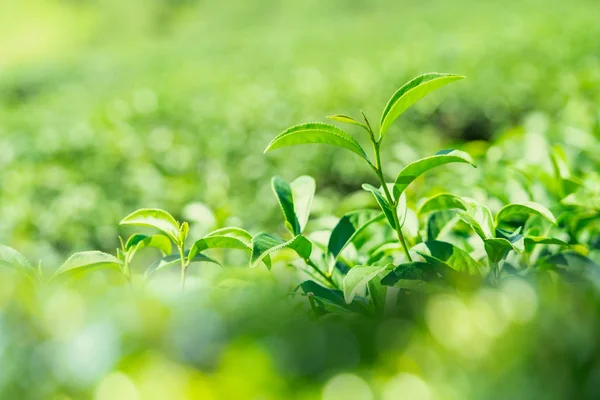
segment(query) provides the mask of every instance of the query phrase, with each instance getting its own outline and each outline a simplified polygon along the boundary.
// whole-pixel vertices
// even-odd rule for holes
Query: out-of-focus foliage
[[[389,0],[276,2],[263,0],[224,2],[142,0],[0,0],[0,242],[21,250],[32,263],[2,247],[0,253],[19,268],[0,268],[0,397],[130,399],[188,398],[461,399],[597,398],[600,369],[598,342],[600,235],[600,33],[596,1],[393,1]],[[312,147],[261,154],[271,139],[285,127],[339,113],[377,115],[395,88],[417,73],[436,70],[465,74],[468,79],[412,107],[387,132],[383,156],[390,183],[406,164],[451,146],[473,155],[478,169],[463,165],[437,170],[414,182],[406,195],[405,233],[410,241],[442,237],[473,255],[486,255],[478,235],[454,214],[433,216],[418,211],[423,202],[445,191],[484,204],[496,215],[505,204],[534,201],[548,207],[557,218],[556,226],[535,216],[525,225],[524,254],[512,253],[506,261],[513,270],[494,287],[482,285],[465,293],[453,290],[426,295],[417,290],[401,290],[402,302],[387,315],[367,317],[359,313],[330,313],[315,321],[310,301],[298,289],[298,272],[285,266],[297,256],[291,251],[273,256],[271,273],[262,264],[247,270],[247,231],[225,231],[242,252],[212,250],[223,265],[190,262],[186,292],[179,291],[179,268],[148,274],[148,285],[142,284],[144,270],[154,259],[175,249],[164,235],[134,237],[113,257],[97,251],[77,254],[61,271],[89,262],[111,268],[68,280],[64,273],[40,285],[39,276],[51,277],[71,253],[94,249],[115,254],[121,218],[138,208],[162,208],[189,224],[189,238],[198,239],[217,228],[239,225],[254,235],[262,231],[287,234],[269,180],[276,173],[289,182],[304,174],[314,176],[317,187],[310,221],[290,218],[287,225],[317,242],[350,210],[378,206],[359,184],[376,181],[354,155],[334,148]],[[397,244],[371,249],[374,240],[395,240],[380,219],[341,254],[346,261],[397,260]],[[548,261],[540,271],[528,269],[530,260]],[[367,138],[352,127],[348,129],[366,149]],[[177,223],[176,241],[188,227]],[[361,287],[350,295],[363,298]]]

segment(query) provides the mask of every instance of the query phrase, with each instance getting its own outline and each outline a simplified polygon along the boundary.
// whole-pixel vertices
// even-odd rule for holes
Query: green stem
[[[329,275],[325,273],[316,265],[309,259],[308,259],[304,262],[308,265],[320,275],[327,282],[333,287],[336,288],[337,286],[333,280]]]
[[[185,288],[185,280],[187,264],[185,258],[184,250],[183,245],[178,245],[181,263],[181,286],[182,292]]]
[[[375,154],[376,162],[374,170],[377,175],[384,190],[385,195],[388,201],[392,208],[393,212],[392,211],[395,229],[398,239],[401,244],[404,251],[406,257],[409,262],[412,262],[412,258],[409,252],[400,224],[397,212],[397,203],[390,192],[387,185],[382,168],[380,153],[380,148],[381,138],[378,142],[373,139],[373,145]],[[374,135],[371,136],[374,138]]]

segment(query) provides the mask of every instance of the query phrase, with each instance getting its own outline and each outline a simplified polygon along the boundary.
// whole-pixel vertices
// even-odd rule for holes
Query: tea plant
[[[586,247],[577,243],[577,237],[593,235],[598,221],[597,174],[578,179],[570,173],[564,153],[556,147],[552,153],[555,177],[541,176],[561,206],[558,220],[550,210],[533,201],[505,205],[494,215],[488,207],[473,199],[448,193],[437,194],[421,202],[416,212],[408,207],[406,189],[420,176],[437,167],[452,163],[461,163],[476,167],[470,155],[457,149],[447,149],[410,163],[400,170],[392,182],[388,181],[381,155],[382,143],[390,127],[401,114],[420,99],[439,88],[462,79],[460,75],[429,73],[414,78],[394,93],[383,110],[378,127],[374,127],[362,111],[362,121],[340,114],[327,117],[334,121],[357,126],[366,133],[372,146],[371,157],[348,132],[336,126],[320,122],[305,123],[287,129],[272,140],[265,152],[289,146],[318,143],[333,145],[354,153],[371,169],[379,183],[379,188],[366,183],[361,187],[372,195],[379,209],[358,209],[343,215],[327,234],[327,241],[307,229],[317,183],[311,176],[302,176],[290,182],[276,175],[272,180],[272,189],[283,214],[287,237],[281,237],[262,232],[254,236],[242,228],[228,227],[218,229],[191,243],[189,236],[189,223],[178,221],[166,211],[159,209],[139,209],[123,218],[120,225],[154,231],[135,232],[125,240],[119,236],[121,246],[114,255],[96,251],[79,252],[71,256],[49,277],[45,277],[40,264],[37,268],[13,248],[0,245],[0,264],[12,266],[36,281],[63,281],[96,269],[110,269],[120,272],[126,282],[133,284],[132,262],[141,250],[151,248],[159,251],[161,256],[144,271],[144,280],[151,279],[155,273],[171,267],[179,267],[181,289],[185,288],[187,271],[192,264],[203,262],[222,264],[204,253],[214,249],[242,250],[247,254],[251,269],[263,264],[270,269],[274,255],[285,249],[294,251],[298,259],[286,259],[287,264],[299,269],[310,277],[298,286],[307,298],[312,311],[318,316],[331,312],[355,311],[372,316],[386,312],[399,304],[404,295],[416,292],[428,293],[443,290],[472,290],[486,284],[497,285],[506,274],[527,275],[545,273],[558,273],[570,278],[598,280],[599,267],[586,254]],[[568,242],[550,234],[558,223],[570,233]],[[409,219],[412,228],[406,230]]]

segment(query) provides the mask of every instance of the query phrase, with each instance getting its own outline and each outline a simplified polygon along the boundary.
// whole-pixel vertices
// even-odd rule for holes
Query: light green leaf
[[[363,184],[362,187],[365,190],[371,192],[374,196],[381,209],[386,217],[391,227],[395,229],[395,222],[393,214],[394,214],[395,210],[394,211],[386,198],[385,198],[380,189],[376,188],[369,184]]]
[[[347,275],[344,277],[342,287],[343,285],[344,298],[346,303],[349,304],[353,301],[356,295],[366,291],[367,285],[371,280],[377,277],[377,275],[386,269],[386,267],[376,266],[356,266],[351,268]]]
[[[0,265],[6,265],[17,269],[29,275],[36,275],[36,270],[31,264],[28,259],[19,252],[11,247],[0,244]]]
[[[388,102],[383,111],[380,123],[381,130],[382,137],[394,121],[408,108],[422,98],[435,90],[452,82],[465,78],[464,76],[441,73],[428,73],[415,77],[404,85],[397,91],[393,95]]]
[[[367,126],[351,117],[346,115],[341,114],[337,114],[335,115],[327,116],[327,118],[333,120],[344,123],[356,125],[368,130]]]
[[[426,172],[436,167],[450,163],[467,163],[475,167],[475,166],[470,155],[462,151],[451,149],[441,150],[432,156],[423,158],[407,165],[398,175],[394,184],[394,198],[398,199],[402,193],[413,181]]]
[[[359,143],[347,133],[338,127],[324,123],[316,122],[297,125],[291,127],[273,139],[264,152],[284,147],[303,144],[320,143],[332,145],[350,150],[364,159],[369,160]]]
[[[119,259],[109,254],[99,251],[86,251],[72,254],[55,273],[53,278],[70,273],[76,273],[88,271],[88,270],[97,268],[110,269],[119,269],[122,263]]]
[[[384,216],[380,211],[374,210],[359,210],[348,213],[342,217],[332,231],[329,240],[327,250],[334,260],[352,240],[371,224],[382,219]]]
[[[231,227],[227,227],[212,232],[195,242],[191,249],[190,248],[189,258],[192,259],[199,253],[207,249],[220,248],[235,249],[239,249],[248,251],[252,251],[252,236],[246,231],[240,228]]]
[[[148,268],[145,273],[146,277],[148,277],[157,271],[174,266],[181,267],[181,257],[177,254],[174,254],[167,256],[160,259]],[[201,253],[197,253],[193,258],[189,256],[191,252],[187,251],[184,254],[184,259],[188,259],[189,263],[200,262],[207,262],[219,265],[222,265],[217,261]]]
[[[538,215],[547,220],[553,224],[556,224],[556,220],[553,214],[546,208],[538,203],[530,202],[523,202],[525,203],[510,204],[503,207],[498,213],[496,217],[496,226],[504,222],[512,221],[519,218],[528,217],[532,215]]]
[[[299,226],[299,231],[295,233],[296,235],[301,234],[304,230],[308,221],[316,188],[315,180],[312,177],[304,175],[299,177],[290,183],[293,196],[294,210]]]
[[[529,236],[529,235],[524,237],[525,244],[528,245],[542,244],[549,245],[557,245],[565,247],[569,247],[569,244],[559,239],[542,236]]]
[[[139,209],[125,217],[120,223],[122,225],[128,225],[148,227],[156,228],[164,233],[177,244],[179,242],[180,228],[179,223],[166,211],[159,209]]]
[[[428,213],[448,210],[455,209],[466,211],[467,207],[463,199],[458,196],[452,194],[446,193],[443,193],[436,195],[429,198],[421,205],[417,211],[418,215],[424,215]]]
[[[141,249],[148,247],[159,249],[164,256],[169,255],[172,251],[172,244],[171,240],[167,237],[163,235],[158,234],[156,235],[148,236],[141,234],[135,234],[130,236],[125,245],[125,250],[130,251],[133,249],[133,253],[134,253]]]
[[[261,233],[252,238],[252,250],[250,267],[253,268],[257,266],[262,260],[274,253],[285,248],[289,248],[293,250],[304,260],[309,260],[312,250],[312,244],[309,240],[302,236],[297,236],[288,241],[270,235],[265,233]]]

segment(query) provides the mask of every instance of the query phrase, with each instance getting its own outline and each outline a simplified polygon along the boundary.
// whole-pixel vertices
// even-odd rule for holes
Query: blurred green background
[[[357,204],[366,204],[359,184],[373,181],[370,171],[334,148],[309,146],[262,155],[269,140],[289,126],[339,112],[357,116],[362,109],[374,122],[391,94],[409,78],[429,70],[464,74],[469,78],[418,103],[391,128],[383,155],[391,175],[408,162],[447,146],[463,147],[478,159],[478,171],[457,168],[431,175],[426,185],[415,185],[410,204],[441,189],[485,199],[492,209],[523,196],[527,185],[515,178],[514,168],[550,168],[546,151],[552,144],[562,144],[577,175],[592,174],[600,169],[600,7],[597,0],[546,1],[399,0],[207,1],[185,0],[0,0],[0,242],[12,246],[52,270],[74,251],[96,249],[115,252],[119,219],[139,207],[160,207],[191,223],[193,238],[220,226],[242,226],[253,233],[282,229],[280,212],[269,186],[274,173],[290,180],[305,173],[316,177],[315,217],[338,216]],[[598,346],[600,298],[596,287],[563,285],[532,288],[519,281],[467,297],[416,298],[401,315],[384,321],[336,319],[317,324],[295,313],[307,307],[305,301],[287,301],[287,288],[265,271],[226,271],[224,277],[209,268],[201,276],[210,287],[230,278],[248,280],[250,288],[232,292],[215,289],[176,294],[168,280],[136,296],[103,274],[60,290],[39,290],[10,274],[0,281],[0,398],[57,398],[138,399],[181,398],[464,399],[595,398],[599,376]],[[583,241],[600,245],[593,229]]]
[[[394,126],[385,157],[395,167],[461,139],[486,140],[510,128],[521,126],[531,112],[542,113],[551,121],[590,131],[597,125],[600,84],[600,32],[596,1],[526,1],[508,4],[502,1],[321,1],[283,2],[255,1],[215,2],[208,1],[26,0],[17,2],[2,0],[0,20],[0,241],[56,266],[70,252],[88,249],[114,249],[117,244],[117,222],[138,207],[161,207],[194,223],[198,232],[225,225],[239,225],[255,231],[272,227],[279,213],[268,185],[275,172],[290,180],[303,173],[316,176],[319,192],[325,200],[360,189],[360,182],[371,180],[370,171],[334,149],[308,146],[301,152],[282,151],[264,156],[262,152],[272,137],[289,126],[338,112],[356,115],[362,108],[375,122],[390,95],[406,80],[427,70],[466,74],[469,79],[419,104]],[[334,201],[321,201],[315,213],[337,212]]]

